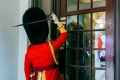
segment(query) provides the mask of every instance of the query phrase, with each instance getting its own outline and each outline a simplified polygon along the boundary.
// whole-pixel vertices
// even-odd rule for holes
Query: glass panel
[[[76,80],[76,68],[68,67],[66,67],[65,76],[66,79],[64,80]]]
[[[101,7],[106,6],[106,0],[93,0],[93,8],[97,7]]]
[[[46,15],[51,14],[51,0],[37,0],[37,4],[38,2],[37,6],[44,10],[44,11]],[[46,5],[47,2],[47,7]]]
[[[105,77],[105,70],[92,70],[92,80],[106,80]]]
[[[76,50],[66,50],[66,64],[69,65],[76,65]]]
[[[92,80],[90,78],[90,74],[91,74],[89,69],[79,69],[78,76],[79,74],[78,80]],[[74,78],[73,80],[75,80]]]
[[[90,32],[79,32],[79,48],[90,48]]]
[[[92,53],[92,66],[95,67],[101,68],[105,68],[106,65],[105,60],[105,50],[93,50]]]
[[[95,48],[105,48],[105,43],[106,39],[105,41],[106,31],[93,31],[92,36],[92,42],[93,40],[92,47]]]
[[[79,51],[79,56],[78,54],[79,58],[78,58],[79,60],[78,63],[79,61],[78,65],[81,66],[91,66],[89,65],[90,63],[90,50],[86,50],[82,51],[83,50]]]
[[[67,0],[67,12],[77,10],[77,0]]]
[[[87,30],[90,30],[90,24],[91,26],[90,22],[91,24],[91,18],[90,13],[88,14],[80,14],[79,17],[79,25],[80,25],[82,26],[78,28],[80,29]]]
[[[106,12],[96,12],[98,13],[93,13],[93,19],[92,23],[93,23],[92,29],[105,29],[106,28],[106,24],[105,26],[106,22],[105,24],[106,20],[105,22],[106,18],[105,20],[106,16]]]
[[[67,16],[67,30],[73,31],[71,30],[77,30],[78,29],[77,24],[77,15],[72,15],[74,16]]]
[[[77,48],[77,43],[78,45],[77,41],[78,37],[77,39],[77,32],[71,32],[70,34],[69,32],[67,43],[66,41],[66,45],[67,49],[69,47]]]
[[[79,0],[79,10],[86,9],[90,8],[91,4],[90,3],[91,0]]]

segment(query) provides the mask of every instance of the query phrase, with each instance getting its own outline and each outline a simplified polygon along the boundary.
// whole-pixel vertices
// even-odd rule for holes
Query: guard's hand
[[[50,16],[56,25],[57,24],[58,24],[59,21],[57,17],[53,12]]]

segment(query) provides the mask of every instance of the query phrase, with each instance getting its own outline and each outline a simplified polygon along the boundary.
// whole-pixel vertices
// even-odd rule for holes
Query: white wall
[[[22,25],[20,28],[19,26],[19,49],[18,62],[18,80],[25,80],[24,73],[24,55],[26,51],[27,43],[27,36],[23,27]],[[20,0],[20,23],[22,23],[22,18],[23,14],[28,7],[28,0]]]
[[[24,57],[23,55],[25,54],[27,43],[27,38],[24,30],[22,26],[18,28],[14,28],[11,26],[18,24],[22,23],[21,22],[23,12],[28,8],[28,0],[0,0],[0,80],[25,80],[24,75],[23,68],[23,64],[24,60],[23,62]]]

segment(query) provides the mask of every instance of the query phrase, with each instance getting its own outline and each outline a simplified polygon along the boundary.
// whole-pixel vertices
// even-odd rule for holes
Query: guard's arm
[[[52,44],[56,52],[57,51],[59,50],[62,45],[63,47],[63,45],[66,41],[68,37],[68,34],[62,22],[59,22],[59,21],[56,15],[55,14],[51,14],[51,16],[55,24],[57,24],[58,27],[57,28],[60,33],[60,36],[54,41],[52,41]]]

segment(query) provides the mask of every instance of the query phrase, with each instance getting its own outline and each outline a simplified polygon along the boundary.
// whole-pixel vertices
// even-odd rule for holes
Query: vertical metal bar
[[[31,7],[35,6],[34,5],[34,0],[31,0]]]
[[[36,0],[34,0],[34,6],[32,7],[38,6],[36,4]]]
[[[53,0],[51,0],[50,4],[51,2],[50,7],[50,13],[54,12],[52,10]]]
[[[93,24],[92,23],[93,13],[90,13],[90,17],[91,15],[90,20],[90,24],[91,22],[90,27],[90,31],[91,29],[90,34],[90,63],[91,61],[90,67],[92,68],[92,26]],[[91,68],[90,70],[90,74],[91,72],[90,76],[90,80],[92,80],[92,70]]]
[[[31,0],[31,7],[33,7],[37,6],[36,3],[37,0]]]
[[[115,28],[116,26],[115,31],[115,58],[114,56],[115,60],[115,72],[114,76],[115,74],[114,80],[120,80],[120,61],[119,63],[120,59],[120,44],[119,46],[120,42],[120,36],[119,38],[120,34],[120,26],[119,28],[120,24],[119,25],[120,21],[120,14],[119,16],[120,12],[120,8],[119,10],[120,7],[119,2],[120,4],[120,0],[116,0],[114,1],[115,3],[114,2],[115,8],[115,15],[114,13],[115,19]]]
[[[52,10],[55,14],[55,0],[52,0]]]
[[[79,10],[79,0],[77,0],[77,10]]]
[[[76,66],[80,65],[79,64],[79,60],[78,62],[79,58],[79,51],[80,50],[76,49]],[[78,72],[79,68],[77,66],[76,68],[76,80],[78,80]],[[77,32],[77,37],[78,35],[79,36],[79,32]],[[77,43],[80,44],[78,43],[79,39],[77,39]],[[79,37],[78,37],[78,38],[79,38]]]
[[[65,13],[67,9],[67,0],[60,0],[60,17],[66,17]],[[64,67],[65,65],[64,70],[65,70],[64,73],[64,80],[66,80],[66,67],[67,69],[66,65],[66,61],[65,62]],[[67,59],[67,54],[65,54],[65,61],[66,59],[67,61],[66,57]],[[65,28],[67,25],[67,24],[65,24]],[[67,19],[66,18],[66,23],[67,23]],[[65,43],[65,45],[66,45],[66,44]]]
[[[75,32],[77,33],[77,39],[78,37],[77,41],[77,45],[76,56],[76,66],[79,66],[79,49],[78,51],[79,45],[79,32]],[[76,67],[76,80],[78,80],[79,77],[78,72],[79,74],[79,69],[80,68]],[[78,28],[76,29],[79,29],[79,13],[77,16],[77,26]]]
[[[90,71],[90,80],[92,80],[92,70],[93,72],[92,66],[92,50],[90,50],[90,55],[91,53],[90,57],[91,57],[90,59],[91,63],[90,68],[91,66]]]
[[[91,2],[91,8],[93,8],[93,0],[91,0],[90,4]]]

